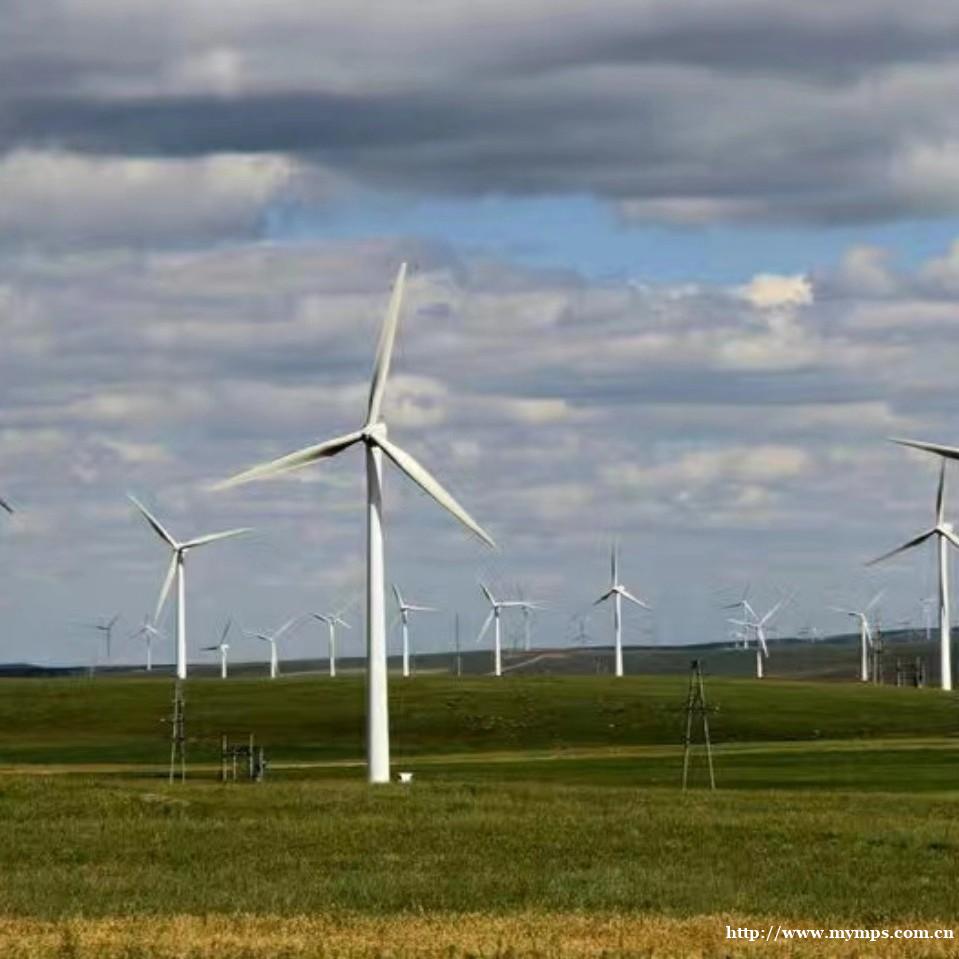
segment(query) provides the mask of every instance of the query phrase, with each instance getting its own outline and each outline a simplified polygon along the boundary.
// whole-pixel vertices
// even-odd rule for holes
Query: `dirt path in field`
[[[624,959],[628,957],[679,957],[686,959],[719,959],[723,957],[824,957],[835,959],[867,955],[881,957],[956,956],[955,941],[824,941],[801,943],[789,941],[743,941],[727,938],[727,928],[770,929],[770,918],[715,915],[679,919],[656,916],[534,914],[505,916],[459,915],[424,915],[375,918],[360,916],[318,916],[285,918],[270,916],[190,916],[88,919],[47,922],[25,919],[0,919],[0,954],[6,959],[213,959],[375,959],[587,959]],[[947,922],[888,922],[885,929],[952,929]],[[825,921],[789,920],[790,927],[812,928]],[[824,924],[845,929],[858,923],[834,920]],[[784,919],[772,919],[774,930]]]

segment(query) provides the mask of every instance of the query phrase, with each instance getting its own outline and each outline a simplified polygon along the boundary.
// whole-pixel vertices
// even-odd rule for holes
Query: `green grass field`
[[[820,943],[807,952],[782,944],[736,944],[722,938],[726,922],[858,926],[949,926],[955,907],[955,864],[959,846],[959,698],[936,691],[823,683],[711,679],[708,686],[719,791],[707,792],[701,753],[693,766],[694,790],[679,792],[685,677],[510,677],[502,679],[427,677],[391,681],[394,768],[414,771],[413,785],[370,788],[363,781],[363,686],[356,677],[189,681],[186,692],[190,772],[187,784],[166,785],[171,683],[161,679],[4,680],[0,693],[0,956],[261,958],[277,956],[859,955]],[[223,732],[239,737],[251,731],[267,746],[272,768],[264,784],[222,785],[216,781],[217,741]],[[955,955],[926,945],[869,947],[883,955]]]

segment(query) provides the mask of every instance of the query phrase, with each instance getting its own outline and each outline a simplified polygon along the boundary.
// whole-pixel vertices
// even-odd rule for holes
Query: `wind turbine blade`
[[[117,613],[108,621],[106,629],[111,629],[116,623],[120,617],[120,613]]]
[[[652,609],[646,603],[636,597],[623,587],[619,591],[623,597],[644,609],[648,610]]]
[[[253,532],[253,528],[237,528],[221,532],[209,534],[192,539],[182,544],[182,548],[192,548],[208,544],[217,541]]]
[[[362,432],[356,431],[297,451],[266,463],[260,464],[213,485],[211,489],[222,490],[246,483],[270,477],[301,468],[320,459],[334,456],[360,440],[362,436]]]
[[[0,497],[0,507],[8,513],[8,514],[13,515],[14,511],[11,505],[7,501]]]
[[[885,592],[885,588],[877,592],[873,598],[869,602],[866,606],[864,612],[868,612],[878,603],[883,596]]]
[[[297,616],[290,619],[286,622],[277,630],[272,635],[272,639],[276,640],[293,626],[301,621],[302,617],[301,616]]]
[[[344,620],[338,616],[334,616],[334,622],[348,629],[352,628],[349,623]]]
[[[496,606],[496,601],[491,592],[489,588],[484,584],[480,581],[479,585],[483,593],[491,606]]]
[[[401,609],[403,608],[403,604],[402,597],[398,588],[394,583],[392,587],[397,606]]]
[[[904,552],[921,544],[934,535],[938,530],[932,529],[925,532],[919,536],[892,550],[885,553],[865,564],[867,566],[875,565],[900,553]]]
[[[946,462],[944,458],[940,465],[940,471],[937,495],[936,513],[937,517],[937,526],[942,526],[944,519],[944,500],[945,488]]]
[[[492,622],[495,614],[495,609],[491,609],[486,618],[477,637],[476,642],[478,643],[482,641]]]
[[[615,587],[618,583],[618,557],[617,544],[614,542],[611,548],[611,585]]]
[[[831,606],[828,608],[832,611],[843,614],[856,617],[859,616],[859,612],[845,608],[839,607]]]
[[[156,607],[155,614],[153,618],[154,622],[159,622],[160,617],[176,573],[178,558],[178,553],[174,550],[161,590]]]
[[[952,530],[943,529],[939,532],[954,546],[959,547],[959,539]],[[924,600],[923,603],[928,602],[928,600]]]
[[[495,548],[495,542],[425,468],[408,453],[384,438],[378,438],[374,441],[394,463],[426,492],[490,547]]]
[[[150,511],[135,497],[131,494],[127,494],[129,499],[139,511],[154,530],[167,544],[176,549],[178,545],[174,539]]]
[[[220,643],[222,644],[225,640],[232,626],[232,618],[228,618],[223,629],[221,633]]]
[[[917,441],[901,438],[890,437],[890,441],[897,444],[921,450],[935,454],[948,459],[959,459],[959,448],[956,447],[922,441]]]
[[[407,265],[404,261],[400,266],[397,274],[386,315],[378,342],[372,375],[367,417],[367,425],[376,424],[380,419],[382,399],[387,381],[400,310],[405,286]]]
[[[783,606],[786,601],[783,599],[776,603],[759,621],[759,625],[763,626],[768,623],[778,610]]]
[[[438,611],[436,608],[432,607],[417,605],[407,605],[406,608],[407,610],[420,612],[434,612]]]
[[[616,590],[614,589],[610,589],[599,597],[593,604],[594,606],[599,605],[603,602],[608,599],[615,594]]]

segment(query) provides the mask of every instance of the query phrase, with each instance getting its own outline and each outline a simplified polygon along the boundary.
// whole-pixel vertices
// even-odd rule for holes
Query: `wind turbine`
[[[392,588],[400,616],[402,629],[402,674],[404,678],[409,678],[410,674],[409,616],[409,612],[437,612],[433,607],[404,603],[402,596],[397,586],[393,584]]]
[[[300,621],[303,617],[293,617],[271,633],[259,632],[248,634],[270,645],[270,679],[276,679],[279,674],[279,666],[277,642],[279,638],[289,630],[292,626]]]
[[[120,613],[116,613],[111,619],[94,623],[85,624],[90,628],[101,632],[104,636],[107,662],[110,662],[112,658],[112,635],[113,629],[120,617]]]
[[[321,614],[313,613],[312,616],[318,621],[326,623],[328,627],[328,644],[329,666],[329,674],[331,678],[336,678],[336,628],[338,624],[345,628],[350,629],[350,625],[342,619],[340,613],[328,614]]]
[[[756,612],[748,601],[747,597],[751,585],[747,583],[743,591],[742,597],[737,601],[733,603],[724,605],[720,607],[724,610],[730,610],[741,609],[744,620],[750,619],[754,620],[758,618]],[[745,628],[739,631],[739,637],[741,641],[741,648],[745,649],[748,648],[748,633]]]
[[[937,537],[939,577],[939,586],[941,689],[952,690],[950,599],[949,592],[948,547],[949,543],[959,547],[959,541],[954,532],[953,524],[945,520],[945,475],[946,469],[945,454],[942,454],[936,504],[936,517],[934,526],[919,536],[871,561],[866,565],[872,565],[919,545],[933,537]],[[929,450],[926,445],[912,443],[907,441],[896,441],[906,445]]]
[[[133,639],[143,637],[146,645],[146,672],[152,672],[152,642],[155,637],[162,637],[163,633],[154,627],[150,621],[149,617],[145,617],[141,626],[127,638]]]
[[[885,590],[880,590],[862,610],[850,609],[838,607],[830,607],[836,612],[843,613],[858,620],[860,627],[860,680],[865,683],[870,680],[869,659],[869,652],[873,646],[873,637],[872,626],[869,620],[868,615],[884,594]]]
[[[230,647],[226,640],[232,626],[232,618],[228,618],[222,630],[219,641],[215,646],[203,647],[203,651],[218,652],[220,656],[220,665],[221,679],[228,679],[228,652]]]
[[[761,680],[764,676],[764,659],[768,658],[768,647],[766,641],[766,627],[775,615],[787,600],[783,598],[761,617],[757,616],[750,605],[745,600],[741,601],[748,610],[748,618],[740,620],[734,619],[728,620],[733,624],[742,627],[745,636],[748,636],[748,631],[752,631],[756,638],[756,649],[755,653],[756,669],[756,678]],[[748,643],[748,638],[743,640]]]
[[[615,665],[614,672],[616,677],[623,677],[622,620],[622,602],[623,598],[646,610],[651,610],[648,605],[628,591],[620,582],[618,566],[618,547],[614,544],[611,549],[611,587],[595,601],[593,605],[599,605],[608,599],[613,598],[613,613],[615,640],[614,661]]]
[[[522,608],[533,605],[523,600],[497,600],[486,585],[480,582],[480,587],[491,608],[484,621],[476,640],[477,644],[482,641],[492,622],[494,626],[494,675],[498,677],[502,676],[501,612],[503,609],[516,608]]]
[[[217,541],[251,532],[250,528],[242,528],[204,535],[179,543],[146,508],[133,496],[128,497],[157,534],[172,550],[171,561],[159,597],[153,620],[158,622],[175,576],[177,584],[176,655],[176,679],[185,679],[187,675],[187,657],[185,611],[185,561],[187,553],[194,548]]]
[[[405,283],[406,263],[400,266],[377,347],[365,423],[359,430],[331,439],[245,471],[217,485],[222,488],[283,473],[338,454],[357,443],[362,443],[365,449],[367,488],[367,749],[368,779],[370,783],[388,783],[390,779],[390,750],[388,706],[384,550],[382,510],[383,455],[489,546],[494,546],[493,541],[459,504],[424,467],[407,452],[390,441],[381,411]]]

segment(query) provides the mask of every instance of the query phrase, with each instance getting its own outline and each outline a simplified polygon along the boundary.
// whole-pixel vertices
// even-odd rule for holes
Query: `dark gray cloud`
[[[959,125],[951,105],[958,76],[959,12],[943,0],[908,5],[861,0],[837,4],[673,2],[452,5],[427,17],[384,6],[289,3],[247,5],[238,17],[179,4],[122,11],[113,4],[35,4],[37,12],[12,11],[0,48],[0,149],[79,151],[103,156],[202,157],[217,153],[286,155],[326,177],[418,193],[591,193],[618,204],[627,218],[676,222],[751,221],[851,222],[956,213]]]

